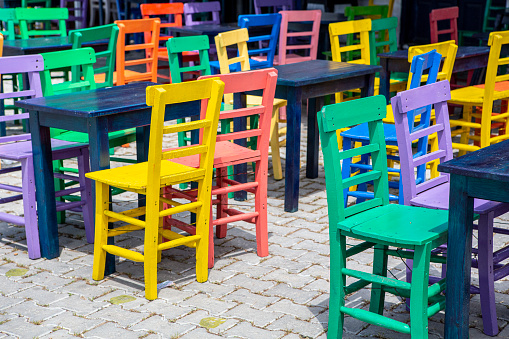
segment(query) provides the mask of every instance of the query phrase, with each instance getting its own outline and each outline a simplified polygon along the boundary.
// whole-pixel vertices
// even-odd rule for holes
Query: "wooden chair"
[[[441,294],[445,289],[445,279],[428,287],[428,277],[430,265],[431,250],[447,242],[448,212],[393,204],[389,202],[387,162],[382,120],[385,115],[386,101],[385,96],[374,96],[326,106],[318,114],[318,124],[323,153],[329,218],[330,260],[330,289],[328,339],[341,338],[343,334],[344,316],[348,315],[356,319],[410,335],[414,338],[428,338],[428,318],[445,308],[445,297]],[[340,147],[337,142],[337,130],[354,125],[367,123],[370,133],[369,144],[354,149],[339,151]],[[385,292],[410,299],[410,325],[391,318],[383,316]],[[342,175],[341,160],[361,154],[370,154],[373,161],[373,169],[357,177],[344,179]],[[388,274],[388,255],[403,258],[415,257],[411,283],[397,280]],[[345,208],[343,192],[350,186],[373,181],[375,189],[373,199]],[[345,305],[346,296],[361,289],[372,283],[369,311]],[[347,258],[373,248],[373,273],[358,270]],[[347,238],[362,240],[356,245],[348,246]],[[355,278],[355,282],[347,284],[347,276]],[[356,112],[356,114],[344,114],[344,112]]]
[[[216,196],[212,203],[216,206],[216,218],[211,222],[210,227],[216,226],[216,233],[218,238],[225,238],[227,229],[227,224],[242,220],[256,225],[257,252],[260,257],[268,256],[267,203],[267,183],[268,161],[269,131],[278,72],[272,68],[260,70],[210,76],[199,78],[202,79],[219,77],[225,84],[225,93],[230,94],[256,90],[264,90],[260,105],[221,112],[219,120],[245,117],[255,115],[259,116],[258,127],[252,124],[248,130],[223,133],[217,136],[217,143],[214,158],[214,168],[216,172],[216,185],[212,190],[212,196]],[[243,212],[228,205],[228,193],[244,191],[254,194],[255,212]],[[228,166],[255,163],[254,181],[244,183],[228,178],[227,171]],[[165,190],[171,199],[175,198],[194,199],[193,190],[186,192],[178,191],[172,187]],[[165,225],[169,227],[174,226],[194,235],[194,228],[182,227],[180,222],[174,219],[166,218]],[[198,167],[198,156],[171,160],[192,167]],[[214,266],[214,250],[213,233],[211,230],[209,242],[209,268]],[[242,146],[242,142],[248,138],[256,138],[256,149],[252,149]]]
[[[68,8],[16,8],[15,11],[17,20],[19,20],[19,23],[21,39],[28,39],[35,36],[58,36],[65,37],[67,36],[66,21],[69,17]],[[31,27],[35,22],[42,22],[48,24],[46,29],[40,30],[29,28],[29,22]],[[54,30],[51,29],[51,21],[58,21],[58,29]]]
[[[83,28],[87,28],[87,24],[88,6],[89,0],[60,0],[60,8],[67,8],[70,13],[68,20],[67,18],[67,23],[72,22],[75,29]]]
[[[492,5],[492,0],[487,0],[485,3],[482,30],[481,32],[490,32],[496,30],[497,16],[503,15],[506,8],[505,6],[496,6]],[[459,30],[458,33],[459,43],[462,47],[464,45],[463,42],[464,38],[469,38],[476,34],[480,31],[475,31]]]
[[[278,55],[275,59],[274,64],[281,65],[311,60],[316,60],[321,19],[322,12],[319,10],[303,10],[299,11],[281,11],[282,19],[279,40],[279,48]],[[289,24],[293,22],[312,22],[312,27],[311,31],[305,31],[293,32],[289,31]],[[306,55],[304,56],[293,53],[293,51],[298,51],[305,51]],[[289,44],[289,39],[298,38],[296,43]],[[308,37],[306,42],[303,44],[298,40]]]
[[[254,0],[255,15],[262,14],[267,7],[268,13],[276,13],[281,10],[288,11],[293,10],[293,0]]]
[[[428,70],[428,75],[426,83],[430,84],[436,81],[441,59],[441,55],[434,51],[424,54],[415,56],[411,65],[411,70],[412,75],[410,84],[410,88],[420,87],[423,73]],[[353,148],[355,143],[360,143],[365,146],[370,140],[370,132],[368,124],[362,124],[341,132],[340,135],[343,139],[343,150],[347,151]],[[344,179],[353,178],[358,175],[362,175],[371,170],[372,168],[369,161],[369,157],[366,155],[360,158],[360,161],[355,162],[350,158],[346,157],[343,161],[342,169]],[[349,191],[346,187],[343,194],[344,200],[344,205],[346,208],[348,201],[348,195],[357,199],[357,203],[362,202],[366,199],[372,199],[374,192],[368,192],[367,185],[359,185],[356,190]],[[393,124],[383,124],[385,139],[385,143],[389,146],[397,146],[396,130]],[[401,182],[391,180],[388,187],[400,189]],[[401,194],[398,196],[390,194],[389,198],[392,202],[401,199]],[[428,146],[427,144],[419,144],[417,152],[425,152],[424,148]],[[396,177],[401,171],[397,168],[389,168],[389,172],[394,173]],[[390,155],[389,160],[399,161],[399,157]],[[420,172],[419,177],[425,176],[425,172]]]
[[[119,35],[117,44],[116,71],[113,76],[113,81],[114,85],[123,85],[135,81],[146,81],[157,82],[157,73],[159,42],[160,23],[159,19],[139,19],[135,20],[121,20],[115,21],[119,28]],[[134,33],[146,33],[151,37],[142,44],[132,44],[128,45],[126,35]],[[145,50],[145,55],[143,58],[134,60],[126,60],[126,51]],[[139,65],[146,64],[146,72],[139,72],[127,69],[127,67]]]
[[[501,113],[493,113],[493,104],[495,100],[505,99],[509,98],[509,74],[497,75],[499,66],[505,65],[509,62],[509,58],[501,56],[501,48],[505,45],[509,43],[509,32],[505,31],[503,32],[491,32],[489,40],[490,52],[488,61],[488,65],[486,73],[485,84],[472,86],[456,89],[451,92],[451,99],[449,103],[463,105],[463,117],[460,119],[450,119],[451,128],[458,126],[461,128],[453,131],[453,135],[461,135],[460,143],[453,143],[453,148],[460,150],[460,156],[467,151],[474,151],[509,138],[507,126],[509,123],[509,112]],[[470,135],[471,129],[480,131],[479,135]],[[481,114],[473,111],[474,107],[482,108]],[[473,140],[479,144],[470,145],[468,140]],[[480,119],[480,121],[472,122],[473,118]],[[494,134],[496,128],[499,128],[498,134]]]
[[[215,41],[218,53],[218,58],[221,74],[229,74],[232,67],[236,71],[246,71],[250,70],[250,60],[247,48],[247,42],[249,39],[247,29],[243,28],[242,29],[221,33],[215,37]],[[271,133],[271,137],[270,142],[274,175],[275,180],[279,180],[283,178],[281,161],[279,148],[286,143],[286,139],[280,142],[280,137],[286,134],[286,128],[279,128],[279,123],[284,122],[280,117],[280,110],[286,107],[288,101],[281,99],[274,99],[272,122],[270,127]],[[246,100],[248,105],[261,105],[261,97],[248,95]],[[238,49],[238,56],[234,58],[228,58],[227,47],[233,45],[237,45]],[[225,94],[225,104],[233,104],[233,95]]]
[[[51,8],[51,0],[21,0],[21,7],[26,8],[29,6],[39,5],[43,4],[44,8]]]
[[[388,12],[387,17],[392,17],[393,15],[394,0],[388,0]],[[368,5],[370,6],[374,6],[374,0],[369,0]]]
[[[210,25],[220,24],[220,20],[221,4],[219,1],[210,1],[212,2],[207,2],[185,3],[183,9],[184,14],[185,18],[185,26],[192,26],[200,24],[212,24]],[[195,17],[207,16],[211,17],[211,20],[201,20]]]
[[[408,206],[418,206],[432,209],[449,210],[449,201],[450,183],[448,174],[441,174],[434,179],[422,181],[415,179],[414,168],[424,163],[437,160],[441,163],[453,159],[451,135],[446,99],[450,99],[449,84],[446,80],[433,85],[425,86],[399,94],[392,98],[393,111],[395,115],[398,144],[401,162],[401,179],[403,183],[403,203]],[[473,249],[479,258],[472,258],[472,267],[479,268],[479,288],[473,289],[473,293],[480,293],[484,333],[490,336],[496,336],[498,332],[497,317],[495,303],[494,281],[501,279],[509,274],[501,262],[509,257],[508,245],[493,253],[493,233],[509,234],[509,230],[493,227],[493,219],[509,211],[509,204],[495,202],[478,199],[474,199],[474,213],[479,214],[478,229],[478,249]],[[438,133],[438,142],[439,148],[433,152],[425,152],[416,157],[412,151],[412,143],[416,140],[427,143],[426,139],[434,133]],[[411,103],[413,108],[420,106],[427,106],[429,111],[434,104],[436,123],[430,126],[429,115],[421,116],[420,123],[416,127],[414,121],[415,111],[409,109],[407,102]]]
[[[457,44],[458,40],[457,20],[459,16],[459,8],[456,6],[453,7],[434,9],[429,14],[430,23],[430,27],[431,43],[439,43],[439,36],[444,34],[448,35],[446,40],[454,40]],[[449,27],[444,29],[438,29],[438,21],[449,21]]]
[[[0,137],[0,158],[21,163],[19,167],[11,167],[0,170],[0,175],[16,171],[21,171],[22,187],[16,187],[9,184],[0,184],[0,189],[16,192],[20,194],[0,199],[1,204],[23,199],[24,217],[2,212],[0,216],[0,220],[18,225],[25,226],[29,258],[36,259],[41,257],[39,241],[35,190],[34,169],[31,138],[30,134],[23,134]],[[58,197],[71,194],[80,193],[80,197],[74,195],[75,201],[68,203],[57,203],[57,211],[62,211],[70,209],[82,208],[87,239],[89,243],[93,243],[93,231],[94,233],[92,194],[90,181],[85,179],[85,173],[89,171],[89,162],[88,145],[52,139],[51,144],[53,151],[53,160],[60,160],[78,157],[78,174],[76,178],[55,173],[55,178],[60,179],[75,180],[79,183],[79,187],[64,187],[56,192]],[[27,74],[29,82],[25,86],[24,90],[10,93],[0,92],[0,99],[15,98],[15,97],[28,98],[43,97],[39,72],[44,70],[44,61],[42,55],[25,55],[27,56],[5,57],[0,57],[0,74]],[[29,118],[29,113],[24,113],[0,117],[0,121],[9,121]]]
[[[103,0],[104,22],[106,26],[108,24],[112,21],[116,20],[125,19],[125,15],[124,11],[120,17],[118,13],[117,4],[115,0]],[[99,0],[90,0],[90,16],[89,27],[94,27],[95,22],[96,11],[98,14],[99,10]],[[119,1],[122,2],[124,1]]]
[[[221,99],[225,85],[217,79],[206,80],[147,87],[147,105],[152,106],[152,113],[148,161],[141,163],[89,173],[87,177],[96,181],[96,233],[94,249],[93,280],[102,280],[104,276],[106,254],[110,253],[138,262],[144,262],[145,288],[145,297],[149,300],[157,299],[157,263],[161,261],[161,251],[183,245],[196,249],[196,278],[199,283],[208,280],[207,255],[209,244],[212,174],[212,168]],[[165,110],[167,106],[197,100],[202,101],[202,120],[169,126],[164,125]],[[146,207],[141,207],[119,213],[110,211],[109,191],[111,186],[146,195]],[[167,216],[187,211],[196,213],[196,231],[194,235],[185,236],[163,228],[162,219]],[[199,130],[202,134],[199,144],[168,151],[162,151],[163,135],[190,130]],[[185,204],[164,198],[161,194],[164,187],[191,181],[198,182],[196,198],[192,202]],[[143,254],[114,245],[108,245],[107,238],[142,229],[145,233]],[[197,160],[196,166],[188,166],[173,162],[183,157],[195,156]],[[108,223],[116,221],[128,222],[127,226],[108,229]],[[176,206],[166,209],[162,208],[164,203]],[[145,216],[144,220],[134,218],[141,215]],[[162,236],[168,240],[162,243]]]
[[[0,18],[1,32],[6,40],[15,40],[16,34],[15,30],[15,26],[18,22],[16,17],[16,13],[15,8],[0,8]]]

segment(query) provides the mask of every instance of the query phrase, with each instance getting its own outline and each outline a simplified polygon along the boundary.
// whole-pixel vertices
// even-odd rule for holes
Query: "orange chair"
[[[174,3],[148,3],[140,5],[141,12],[143,19],[155,18],[159,18],[161,21],[160,29],[163,31],[159,33],[159,43],[158,58],[159,60],[168,62],[169,60],[165,42],[166,41],[172,38],[172,36],[167,34],[161,34],[171,30],[170,27],[178,27],[182,26],[182,18],[184,11],[184,4],[180,2]],[[194,52],[185,52],[183,55],[183,62],[188,62],[199,61],[198,53]],[[148,32],[145,33],[145,42],[151,41],[151,34]],[[158,76],[162,78],[171,80],[171,75],[163,75],[159,74]],[[163,67],[159,66],[159,69],[166,69],[169,67]],[[167,21],[163,20],[167,16]]]
[[[277,77],[277,71],[273,67],[259,70],[201,77],[198,79],[218,78],[225,83],[225,94],[239,93],[256,90],[263,90],[263,96],[260,104],[252,107],[222,111],[219,116],[220,120],[259,115],[259,123],[257,127],[252,126],[247,130],[222,134],[218,134],[214,158],[214,167],[216,175],[216,185],[212,189],[212,195],[217,197],[211,201],[217,207],[215,220],[211,221],[211,227],[216,226],[216,234],[218,238],[225,238],[228,223],[240,221],[256,224],[257,253],[261,257],[268,256],[267,203],[268,149],[269,145],[270,128]],[[246,191],[254,194],[255,198],[254,204],[255,212],[242,212],[228,206],[228,193]],[[243,183],[228,178],[227,167],[229,166],[255,163],[254,181]],[[195,200],[196,190],[179,190],[173,187],[167,187],[165,191],[168,199],[184,199]],[[165,218],[164,223],[165,227],[177,227],[191,234],[195,232],[194,227],[190,227],[173,218]],[[199,156],[188,157],[170,160],[191,167],[197,167],[199,163]],[[252,149],[238,145],[232,141],[244,140],[256,138],[257,145],[256,149]],[[209,242],[209,268],[214,266],[214,252],[213,233],[211,230]]]
[[[119,28],[119,34],[117,44],[116,71],[113,76],[113,85],[124,85],[130,82],[139,81],[148,81],[157,82],[158,46],[159,31],[160,23],[159,19],[138,19],[136,20],[119,20],[115,21]],[[151,40],[143,44],[138,44],[126,45],[126,35],[136,33],[147,33],[151,33]],[[145,50],[145,55],[143,58],[126,60],[126,51]],[[146,72],[140,72],[128,69],[125,67],[141,65],[146,65]],[[104,82],[104,74],[96,74],[96,81],[100,82]]]

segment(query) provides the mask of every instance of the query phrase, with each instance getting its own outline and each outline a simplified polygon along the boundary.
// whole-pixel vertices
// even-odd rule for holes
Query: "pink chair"
[[[317,56],[319,33],[322,12],[319,10],[299,10],[297,11],[281,11],[282,18],[279,42],[279,53],[277,58],[275,58],[274,64],[282,65],[311,60],[315,60]],[[312,22],[312,27],[311,31],[303,31],[293,32],[289,31],[289,24],[293,22]],[[307,52],[305,57],[294,53],[293,52],[298,50]],[[303,37],[309,37],[309,41],[303,44],[301,42]],[[288,44],[290,38],[291,44]]]
[[[18,225],[24,225],[26,234],[29,258],[36,259],[41,257],[39,239],[35,190],[34,169],[31,138],[30,134],[8,136],[0,137],[0,159],[20,162],[21,166],[4,168],[0,170],[0,174],[21,171],[22,187],[18,187],[7,184],[0,183],[0,189],[16,192],[21,194],[0,199],[0,204],[23,200],[24,217],[1,212],[0,220]],[[68,203],[57,202],[57,211],[79,208],[82,208],[87,239],[89,243],[93,243],[94,235],[93,210],[93,199],[91,195],[91,187],[90,180],[85,179],[85,173],[89,171],[89,160],[88,145],[52,139],[51,143],[53,150],[53,160],[60,160],[78,157],[79,178],[56,173],[55,177],[60,179],[75,180],[79,182],[79,187],[69,187],[55,193],[59,197],[79,192],[81,196],[80,200]],[[0,100],[12,98],[34,98],[43,97],[39,72],[44,70],[44,64],[42,55],[25,55],[27,56],[5,57],[0,57],[0,74],[27,74],[29,82],[29,89],[12,93],[0,93]],[[25,113],[0,117],[0,121],[4,122],[13,120],[28,119],[29,113]]]

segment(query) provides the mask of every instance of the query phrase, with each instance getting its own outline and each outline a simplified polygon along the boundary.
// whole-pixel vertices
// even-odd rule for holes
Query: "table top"
[[[490,48],[486,46],[481,47],[479,46],[459,46],[456,56],[456,59],[460,59],[468,57],[471,57],[479,55],[489,54]],[[396,59],[401,59],[408,60],[408,50],[397,50],[399,51],[378,54],[379,58]]]
[[[380,66],[363,65],[323,60],[311,60],[297,63],[275,66],[278,71],[278,77],[277,84],[287,86],[294,87],[315,84],[330,81],[340,80],[356,76],[360,76],[368,74],[372,74],[383,70]]]
[[[48,37],[46,38],[34,38],[26,39],[4,40],[3,51],[3,56],[13,56],[27,54],[35,54],[53,51],[68,49],[72,47],[68,37]],[[87,47],[92,47],[104,45],[107,45],[108,40],[99,40],[93,42],[82,44]]]
[[[188,34],[201,35],[216,35],[223,32],[237,29],[241,28],[235,23],[225,23],[223,24],[201,24],[190,26],[170,27],[169,30],[173,32]]]
[[[465,155],[451,160],[441,164],[437,167],[439,171],[452,174],[478,178],[509,182],[509,140],[506,140]]]

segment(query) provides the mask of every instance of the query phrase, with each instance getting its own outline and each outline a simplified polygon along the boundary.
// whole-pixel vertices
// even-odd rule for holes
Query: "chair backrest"
[[[287,11],[292,10],[293,10],[293,0],[254,0],[255,14],[262,14],[263,10],[263,8],[268,8],[268,12],[271,13],[276,13],[281,10]]]
[[[247,51],[250,56],[255,55],[259,56],[264,54],[266,57],[266,62],[262,65],[265,67],[272,67],[273,65],[280,29],[282,17],[278,12],[273,14],[239,15],[238,22],[239,27],[248,29],[252,27],[271,26],[271,31],[270,35],[263,34],[261,35],[256,35],[250,34],[249,37],[248,43],[258,43],[259,48],[251,49]]]
[[[10,74],[27,74],[29,82],[28,84],[24,84],[24,90],[11,93],[0,92],[0,100],[15,98],[34,98],[43,96],[41,86],[40,74],[39,73],[44,67],[43,57],[40,55],[25,55],[23,56],[5,57],[0,57],[0,73],[1,75]],[[30,134],[24,134],[20,135],[16,135],[0,137],[0,143],[26,140],[30,140]],[[0,115],[0,121],[3,122],[15,120],[29,119],[29,113],[21,113],[23,114],[7,115]],[[3,37],[0,40],[3,44]],[[1,56],[1,52],[2,48],[0,48],[0,56]],[[3,88],[5,91],[5,86]]]
[[[297,11],[281,11],[282,18],[279,43],[278,62],[280,66],[288,63],[305,61],[308,60],[315,60],[317,57],[317,51],[322,12],[319,10],[301,10]],[[289,22],[312,22],[312,27],[311,31],[289,32]],[[307,56],[293,60],[287,57],[288,51],[295,51],[300,50],[309,51]],[[304,37],[309,37],[309,42],[305,44],[288,44],[288,38],[297,38],[301,39]]]
[[[394,0],[388,0],[388,13],[387,17],[392,17],[393,14]],[[374,6],[374,0],[369,0],[368,5],[370,6]]]
[[[240,67],[237,67],[237,71],[245,71],[250,70],[249,57],[247,45],[247,41],[249,40],[248,30],[245,28],[241,28],[241,29],[220,33],[215,38],[215,42],[220,69],[221,74],[226,74],[230,73],[230,65],[239,63]],[[239,52],[237,57],[229,58],[227,52],[227,47],[236,44]]]
[[[384,96],[378,95],[325,106],[318,113],[318,125],[323,154],[329,217],[330,222],[335,225],[339,222],[352,215],[373,208],[389,204],[389,197],[386,147],[382,119],[386,117],[386,100]],[[369,144],[340,152],[336,132],[341,129],[350,127],[367,122],[369,130]],[[341,160],[354,157],[363,154],[371,154],[372,164],[372,170],[344,179],[342,177]],[[373,181],[374,191],[374,198],[346,208],[344,206],[344,189]],[[336,230],[331,227],[330,234],[335,234]],[[344,114],[344,112],[355,112],[355,114]]]
[[[89,0],[60,0],[60,8],[66,8],[70,11],[69,17],[67,21],[69,22],[73,22],[75,28],[85,28],[87,25],[88,6]],[[79,22],[79,27],[78,25]]]
[[[5,39],[8,40],[15,40],[15,24],[18,22],[16,18],[15,8],[0,8],[0,22],[2,29],[2,35],[3,33]]]
[[[64,37],[67,36],[66,21],[69,17],[68,8],[15,8],[16,17],[19,21],[20,33],[22,39],[28,39],[34,36],[60,36]],[[58,21],[58,29],[56,30],[47,29],[37,30],[28,28],[32,25],[36,22],[43,22],[48,23],[51,27],[51,21]]]
[[[392,52],[397,50],[397,40],[396,31],[398,23],[398,19],[395,17],[390,17],[382,19],[372,20],[371,25],[371,30],[369,34],[370,57],[371,65],[379,65],[380,63],[379,59],[377,55],[378,54],[386,52]]]
[[[490,51],[484,87],[484,94],[483,107],[487,107],[487,105],[492,105],[495,89],[495,85],[496,83],[509,80],[509,75],[505,72],[501,72],[501,75],[497,75],[499,72],[499,67],[509,64],[509,57],[502,57],[507,54],[501,54],[501,50],[504,45],[509,44],[509,31],[490,32],[488,43],[490,47]],[[509,96],[509,89],[503,91]],[[504,93],[499,93],[502,91],[497,91],[501,98]]]
[[[272,115],[273,104],[277,80],[277,70],[273,68],[262,69],[246,72],[240,72],[228,74],[214,75],[206,77],[200,77],[199,79],[219,77],[225,84],[224,94],[232,96],[236,93],[242,93],[255,90],[263,90],[262,96],[261,105],[225,111],[220,112],[220,120],[227,119],[245,117],[255,115],[259,115],[259,122],[257,127],[252,124],[250,129],[242,131],[236,131],[217,135],[217,141],[231,141],[249,138],[257,138],[257,144],[256,151],[260,153],[263,163],[261,164],[262,168],[266,168],[267,164],[269,140],[270,138],[270,123]]]
[[[370,48],[369,33],[372,28],[372,22],[369,18],[362,20],[356,20],[333,23],[329,24],[329,34],[331,43],[332,57],[333,61],[342,62],[342,53],[346,53],[345,60],[351,63],[368,65],[371,63]],[[359,34],[360,39],[358,44],[352,44],[341,47],[340,44],[340,36],[345,34],[349,35],[354,34]],[[357,55],[361,57],[355,60],[352,59]],[[355,51],[360,51],[360,53],[351,53]]]
[[[453,69],[457,51],[458,47],[454,40],[447,41],[433,44],[414,46],[410,47],[408,51],[408,61],[411,62],[415,56],[435,50],[438,53],[443,56],[444,60],[442,66],[442,67],[437,76],[437,81],[447,80],[450,81],[451,79]],[[411,77],[407,84],[407,89],[410,89]],[[412,75],[410,73],[409,77]]]
[[[191,26],[199,24],[220,24],[220,19],[221,5],[219,1],[210,1],[212,2],[207,2],[185,3],[183,8],[185,19],[185,26]],[[200,17],[209,15],[207,14],[210,13],[210,18],[205,20],[197,19]]]
[[[83,48],[67,50],[63,51],[51,52],[41,54],[44,61],[44,70],[40,73],[41,77],[41,83],[44,96],[50,96],[56,94],[67,92],[94,89],[96,88],[93,66],[96,61],[94,50],[90,47]],[[84,79],[79,78],[76,80],[66,81],[62,83],[57,83],[53,84],[51,80],[51,71],[58,69],[69,67],[71,68],[78,65],[77,69],[80,70],[80,74]],[[70,79],[75,79],[78,77],[73,77]]]
[[[430,27],[431,43],[435,43],[439,42],[439,35],[448,35],[445,40],[453,40],[458,44],[458,34],[457,21],[459,14],[459,9],[457,6],[445,8],[434,9],[429,13]],[[440,21],[449,21],[449,28],[439,30],[438,26]]]
[[[165,41],[173,37],[168,32],[170,27],[180,27],[183,23],[182,18],[184,11],[183,3],[180,2],[176,3],[144,3],[140,5],[142,19],[159,18],[160,24],[159,41]],[[148,30],[145,34],[145,43],[149,43],[153,37]]]
[[[119,32],[119,27],[115,24],[106,25],[70,31],[69,34],[69,42],[72,43],[73,49],[81,48],[83,43],[91,42],[101,40],[108,40],[108,46],[106,50],[95,53],[96,59],[104,58],[105,64],[104,66],[94,68],[94,73],[97,74],[105,73],[105,82],[96,84],[98,88],[110,87],[113,86],[113,75],[115,67],[115,62],[117,43]],[[73,76],[80,76],[79,72],[73,70]],[[73,79],[75,82],[77,79]]]
[[[208,35],[201,35],[203,36],[198,36],[176,37],[168,40],[166,44],[168,52],[169,60],[170,72],[172,83],[179,83],[183,81],[182,75],[186,72],[200,72],[200,75],[210,75],[211,71],[209,61],[209,56],[208,52],[210,47]],[[196,51],[197,49],[199,56],[199,64],[185,67],[180,65],[179,58],[183,52]]]
[[[137,81],[148,81],[157,82],[157,71],[160,25],[160,19],[154,19],[120,20],[115,22],[119,28],[119,33],[117,47],[116,65],[117,85],[123,85],[130,82]],[[142,44],[135,44],[127,45],[127,35],[133,33],[146,33],[150,34],[150,40]],[[140,65],[146,64],[146,72],[133,75],[125,75],[126,67]],[[145,50],[145,57],[138,59],[134,59],[126,60],[126,51]]]
[[[389,7],[386,5],[374,5],[372,6],[356,6],[346,7],[344,13],[347,18],[347,20],[366,19],[368,18],[373,20],[387,18],[388,14]]]
[[[208,194],[210,200],[210,186],[212,178],[213,163],[220,107],[225,83],[217,79],[204,80],[147,87],[146,93],[147,105],[152,107],[149,144],[148,165],[150,169],[147,182],[147,198],[159,197],[161,185],[174,183],[176,181],[184,182],[186,179],[198,181],[198,198]],[[164,125],[166,106],[186,102],[198,100],[202,101],[202,120],[182,123],[168,126]],[[200,161],[199,168],[203,174],[199,177],[189,177],[189,173],[173,173],[166,177],[161,177],[161,169],[162,161],[166,159],[172,159],[200,154]],[[163,134],[192,131],[193,130],[200,130],[200,143],[188,146],[184,150],[180,148],[167,151],[162,150]]]
[[[0,57],[2,57],[3,53],[3,47],[4,39],[4,35],[0,33]]]
[[[410,205],[410,200],[414,198],[420,193],[449,181],[448,174],[441,173],[438,177],[428,180],[424,178],[415,178],[415,168],[424,166],[428,163],[437,160],[441,163],[453,159],[451,134],[447,101],[451,98],[449,81],[445,80],[440,82],[401,92],[394,96],[391,100],[395,123],[400,160],[401,175],[403,200],[404,205]],[[426,147],[421,154],[414,155],[412,149],[412,143],[416,141],[427,140],[429,136],[437,133],[438,145],[438,150],[428,153]],[[430,126],[430,115],[421,116],[421,122],[427,127],[421,128],[416,128],[411,118],[413,112],[420,108],[431,108],[433,105],[435,110],[435,125]],[[423,122],[423,118],[428,120]]]
[[[492,4],[492,0],[486,0],[483,24],[482,32],[489,32],[494,30],[498,15],[503,15],[506,8],[505,6],[493,6]]]

